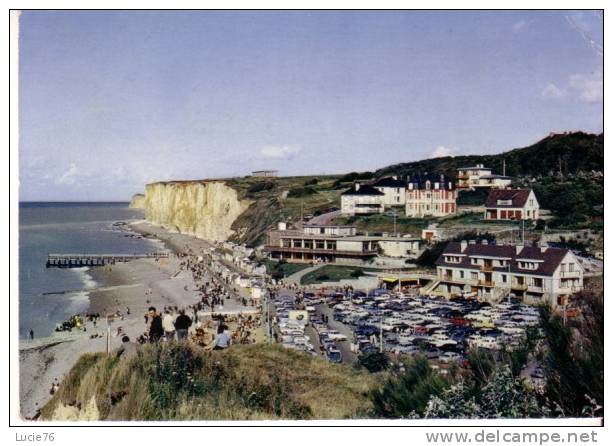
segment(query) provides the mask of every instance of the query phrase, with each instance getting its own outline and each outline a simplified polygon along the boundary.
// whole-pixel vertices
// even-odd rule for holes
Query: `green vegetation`
[[[545,177],[534,183],[518,182],[518,185],[524,185],[532,187],[541,206],[551,211],[555,219],[546,224],[550,227],[569,229],[588,228],[601,229],[604,212],[603,206],[604,200],[604,178],[588,178],[584,176],[558,178],[550,177]]]
[[[538,176],[552,174],[559,171],[564,175],[575,174],[579,172],[604,171],[604,134],[597,135],[580,132],[562,134],[554,134],[528,147],[516,149],[496,155],[473,155],[436,158],[413,162],[397,164],[382,168],[375,172],[375,178],[394,175],[406,176],[429,172],[443,173],[455,179],[457,172],[457,168],[481,164],[493,168],[495,173],[502,174],[503,170],[503,159],[506,165],[506,176]]]
[[[317,192],[313,187],[307,186],[303,186],[305,187],[298,187],[290,189],[288,194],[288,198],[296,198],[305,197],[316,194]]]
[[[386,370],[390,367],[390,362],[388,357],[386,353],[377,351],[365,353],[360,355],[358,359],[358,366],[366,369],[371,373],[375,373],[380,372]]]
[[[340,195],[341,191],[334,189],[333,184],[340,176],[303,176],[301,177],[282,177],[264,180],[256,177],[234,178],[226,180],[227,185],[237,190],[240,199],[247,199],[253,201],[248,209],[233,223],[232,228],[235,232],[230,240],[240,243],[244,243],[251,247],[260,245],[265,242],[265,232],[281,221],[299,221],[302,215],[322,213],[333,207],[340,205]]]
[[[302,270],[310,267],[310,264],[300,263],[289,263],[283,260],[277,262],[270,260],[266,260],[265,263],[268,275],[269,273],[273,279],[278,280],[289,276]]]
[[[273,346],[261,345],[235,346],[225,351],[204,352],[192,348],[188,345],[171,343],[154,346],[143,346],[134,358],[119,359],[101,354],[85,354],[70,372],[57,393],[42,409],[43,418],[49,420],[60,418],[63,406],[85,409],[93,398],[100,420],[205,420],[284,419],[336,419],[364,417],[371,407],[368,397],[373,381],[368,373],[348,367],[331,364],[323,359]]]
[[[352,266],[336,265],[326,265],[316,270],[305,274],[301,279],[301,285],[307,285],[331,281],[334,282],[346,279],[354,279],[359,277],[365,275],[365,271],[377,271],[376,269],[370,268],[364,268]]]
[[[396,372],[386,379],[381,387],[373,390],[371,395],[373,403],[375,416],[387,418],[402,418],[423,416],[429,401],[432,397],[440,395],[449,384],[442,376],[431,367],[425,356],[420,355],[412,358],[406,358]]]
[[[597,295],[587,292],[581,292],[578,297],[583,303],[580,317],[572,320],[567,325],[559,315],[553,314],[546,308],[542,308],[543,328],[547,348],[545,358],[546,394],[558,416],[571,417],[602,416],[604,403],[604,318],[603,295]]]
[[[423,354],[412,357],[401,356],[399,361],[390,363],[388,356],[376,352],[362,355],[355,367],[332,364],[321,358],[271,345],[234,346],[226,351],[205,352],[184,344],[144,345],[135,356],[120,359],[100,353],[83,355],[61,384],[59,390],[42,409],[42,419],[49,420],[84,418],[106,420],[332,419],[375,417],[392,418],[487,418],[598,417],[603,415],[604,393],[604,312],[602,294],[583,292],[576,296],[581,309],[580,315],[565,322],[543,306],[541,328],[527,333],[526,341],[516,350],[493,353],[482,350],[471,350],[465,369],[453,364],[444,376],[433,368]],[[522,376],[521,371],[534,361],[544,366],[545,388],[538,392]]]
[[[353,183],[357,181],[367,181],[372,180],[376,176],[371,172],[362,172],[360,173],[356,172],[352,172],[343,176],[334,182],[333,187],[338,188],[349,187]]]
[[[503,159],[506,164],[506,174],[515,177],[514,186],[533,188],[542,208],[551,210],[555,220],[547,222],[549,228],[589,228],[602,230],[604,185],[602,176],[598,173],[604,171],[604,153],[603,136],[577,132],[564,134],[552,135],[530,146],[495,155],[477,155],[437,158],[388,166],[373,172],[352,172],[345,175],[284,177],[265,179],[253,177],[227,179],[227,184],[237,190],[240,198],[252,199],[252,204],[234,223],[232,241],[254,246],[263,243],[265,232],[281,220],[298,221],[302,215],[318,215],[331,209],[340,207],[340,194],[355,181],[369,181],[392,175],[401,176],[438,172],[455,178],[458,167],[483,164],[494,169],[495,173],[502,174]],[[393,217],[389,215],[373,215],[354,217],[339,217],[334,222],[340,224],[355,224],[361,231],[378,232],[394,232]],[[403,216],[403,210],[399,210],[396,225],[397,232],[418,235],[423,228],[436,219],[410,219]],[[486,191],[461,191],[458,200],[459,205],[478,205],[484,203]],[[486,223],[479,218],[458,217],[441,221],[442,225]]]
[[[489,189],[485,188],[480,188],[473,190],[459,190],[458,195],[456,202],[458,206],[479,206],[484,204],[486,200],[489,193]]]

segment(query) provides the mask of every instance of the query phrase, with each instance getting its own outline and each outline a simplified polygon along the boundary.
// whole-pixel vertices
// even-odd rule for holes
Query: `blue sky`
[[[123,200],[142,190],[148,181],[239,176],[261,168],[275,168],[285,175],[336,173],[375,169],[389,164],[445,155],[496,153],[530,144],[552,132],[575,130],[603,132],[602,99],[602,16],[596,12],[211,12],[53,12],[31,11],[22,14],[20,22],[20,200]]]

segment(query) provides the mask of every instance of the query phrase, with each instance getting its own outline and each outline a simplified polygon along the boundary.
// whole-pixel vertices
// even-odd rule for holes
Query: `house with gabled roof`
[[[365,184],[355,183],[352,187],[341,194],[341,213],[348,215],[357,215],[383,213],[385,208],[384,201],[384,193],[378,190],[373,186]]]
[[[485,205],[484,220],[535,220],[539,219],[539,212],[540,206],[532,189],[494,189],[489,192]]]
[[[570,296],[583,288],[583,268],[571,250],[544,246],[534,246],[490,244],[485,241],[478,243],[474,241],[449,242],[436,262],[437,272],[437,285],[433,293],[449,297],[466,293],[475,294],[480,300],[497,301],[511,294],[527,303],[549,303],[553,305],[564,305]]]
[[[385,206],[404,206],[406,202],[406,182],[402,180],[399,180],[397,176],[392,176],[379,179],[372,186],[384,194],[383,201]]]

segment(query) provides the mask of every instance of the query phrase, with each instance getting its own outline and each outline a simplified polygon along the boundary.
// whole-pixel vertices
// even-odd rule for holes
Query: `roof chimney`
[[[461,250],[461,252],[464,252],[466,250],[467,246],[467,242],[466,240],[462,240],[460,244]]]
[[[355,183],[355,191],[359,191],[360,188],[360,184],[359,183]]]

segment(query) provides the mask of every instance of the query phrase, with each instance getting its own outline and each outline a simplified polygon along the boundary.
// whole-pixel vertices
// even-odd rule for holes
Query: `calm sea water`
[[[128,203],[20,203],[19,228],[19,296],[20,338],[26,338],[31,327],[34,331],[35,337],[48,336],[53,332],[55,324],[74,314],[85,311],[89,303],[87,290],[97,285],[87,273],[87,268],[70,269],[46,268],[47,253],[143,253],[158,250],[160,246],[149,240],[126,237],[126,233],[112,226],[113,222],[143,219],[142,211],[128,208]]]

